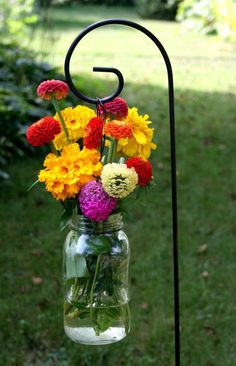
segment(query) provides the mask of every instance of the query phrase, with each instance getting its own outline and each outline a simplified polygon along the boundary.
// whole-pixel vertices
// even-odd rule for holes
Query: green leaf
[[[104,236],[100,236],[94,235],[90,237],[90,238],[87,242],[87,253],[90,254],[95,255],[106,254],[110,252],[111,248],[111,244],[108,238]]]
[[[77,200],[75,199],[67,199],[65,202],[65,203],[64,207],[66,211],[73,211],[77,204]]]
[[[79,310],[79,318],[81,319],[85,319],[90,317],[90,313],[89,309],[81,309],[83,310]]]
[[[68,225],[69,224],[73,214],[73,211],[64,211],[61,216],[60,219],[60,230],[63,231]]]
[[[81,310],[86,309],[88,305],[86,302],[80,302],[72,301],[71,304],[72,302],[73,306]],[[89,307],[87,310],[89,314]]]
[[[71,200],[69,199],[64,202],[62,202],[63,208],[64,206],[64,210],[61,216],[60,221],[60,230],[62,231],[67,227],[71,220],[73,213],[75,206],[76,208],[77,202],[76,200]]]
[[[74,248],[70,248],[67,254],[66,259],[66,269],[67,279],[79,277],[88,277],[89,275],[85,258],[81,254],[77,253],[76,253],[72,250],[70,250]]]
[[[94,315],[94,328],[97,336],[98,335],[101,333],[106,331],[109,327],[113,325],[115,321],[119,319],[120,315],[119,309],[110,307],[111,308],[100,308],[95,310]]]

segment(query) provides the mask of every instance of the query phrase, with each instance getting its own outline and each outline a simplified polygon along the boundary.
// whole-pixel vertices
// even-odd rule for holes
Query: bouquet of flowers
[[[67,237],[65,247],[65,284],[66,288],[65,309],[66,326],[76,329],[80,327],[78,321],[85,321],[84,328],[88,327],[87,318],[96,337],[106,333],[119,320],[124,323],[128,310],[118,298],[124,295],[121,290],[119,293],[114,289],[122,285],[122,277],[120,273],[121,260],[111,267],[108,259],[115,255],[114,248],[115,243],[125,241],[124,237],[109,235],[110,231],[104,231],[107,224],[122,211],[123,203],[129,195],[149,186],[153,177],[151,163],[147,160],[156,146],[153,142],[154,129],[150,127],[149,115],[140,116],[136,107],[129,108],[125,100],[119,97],[110,102],[104,104],[98,103],[96,111],[84,105],[71,106],[61,110],[58,101],[67,96],[69,89],[65,82],[58,80],[50,80],[42,82],[38,87],[37,93],[40,98],[52,102],[56,112],[54,116],[46,116],[29,126],[26,136],[29,143],[34,146],[40,146],[50,143],[51,151],[44,160],[44,167],[39,173],[36,183],[40,182],[45,184],[46,189],[55,199],[60,201],[63,207],[63,212],[61,218],[61,230],[74,220],[83,217],[83,227],[92,227],[92,240],[85,229],[82,242],[72,229],[73,235]],[[69,336],[76,341],[81,340],[81,336],[76,336],[68,332]],[[104,296],[108,298],[110,306],[108,310],[105,304]],[[123,324],[127,333],[127,324]],[[122,248],[119,253],[121,259]]]

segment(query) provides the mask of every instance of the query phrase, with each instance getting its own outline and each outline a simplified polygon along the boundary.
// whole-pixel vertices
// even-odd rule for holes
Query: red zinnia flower
[[[32,124],[27,130],[26,135],[28,143],[34,146],[41,146],[53,140],[57,134],[61,132],[61,127],[59,122],[53,118],[49,116],[47,116]]]
[[[88,123],[85,128],[84,141],[84,146],[89,149],[96,149],[100,144],[102,138],[103,120],[101,117],[93,117]]]
[[[132,168],[133,167],[138,175],[138,183],[139,185],[144,187],[145,186],[151,181],[152,177],[152,167],[149,161],[141,157],[130,157],[126,162],[126,164],[128,168]]]
[[[112,120],[114,121],[109,122],[104,125],[103,131],[105,135],[110,136],[116,139],[126,138],[127,137],[131,137],[132,133],[132,129],[130,125],[122,121],[116,120]]]
[[[103,104],[106,111],[106,113],[114,115],[115,119],[119,119],[118,120],[122,119],[126,117],[128,113],[128,106],[125,100],[119,97],[117,97],[113,100],[109,102]],[[98,107],[98,112],[101,114],[105,113],[104,112],[101,106],[99,104]]]
[[[68,85],[64,82],[59,80],[46,80],[48,81],[44,81],[38,86],[37,91],[38,96],[46,100],[51,100],[52,96],[53,94],[57,100],[61,99],[67,96],[69,89]]]

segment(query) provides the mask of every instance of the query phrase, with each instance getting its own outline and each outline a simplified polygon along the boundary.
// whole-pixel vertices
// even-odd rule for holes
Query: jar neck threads
[[[102,234],[114,232],[119,230],[122,229],[123,225],[122,217],[121,213],[115,213],[117,214],[110,215],[108,219],[109,220],[104,221],[96,222],[90,220],[82,215],[76,215],[72,220],[70,225],[72,230],[78,231],[82,233]]]

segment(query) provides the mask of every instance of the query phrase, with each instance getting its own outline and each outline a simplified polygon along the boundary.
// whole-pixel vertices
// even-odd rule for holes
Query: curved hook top
[[[169,58],[163,46],[159,40],[148,30],[144,27],[132,21],[125,19],[104,19],[106,20],[99,21],[90,25],[86,28],[75,38],[70,47],[66,55],[64,67],[65,75],[68,84],[73,93],[78,97],[83,100],[89,103],[97,104],[97,98],[92,98],[85,95],[78,90],[75,86],[72,80],[70,73],[70,63],[71,57],[76,47],[81,40],[90,32],[95,29],[105,25],[109,25],[116,24],[125,25],[136,29],[147,35],[156,45],[159,49],[165,61],[167,68],[169,78],[167,79],[173,84],[172,70]],[[100,99],[103,104],[112,100],[120,94],[123,88],[124,84],[124,79],[122,73],[118,69],[111,67],[93,67],[93,71],[98,72],[107,72],[116,74],[118,78],[118,86],[115,92],[109,96],[104,98]]]
[[[92,70],[102,72],[104,71],[114,73],[117,75],[119,82],[117,89],[113,94],[108,97],[102,99],[89,97],[84,95],[76,89],[71,79],[69,68],[70,60],[74,49],[82,38],[91,31],[102,26],[115,24],[122,25],[137,29],[149,37],[157,47],[163,56],[167,70],[169,93],[169,110],[170,132],[171,171],[172,193],[172,213],[173,247],[173,258],[174,280],[174,301],[175,309],[174,313],[175,317],[175,358],[176,362],[175,366],[180,366],[180,336],[179,291],[179,280],[178,257],[178,235],[177,204],[177,190],[176,167],[175,129],[174,98],[174,91],[172,67],[168,55],[160,41],[149,30],[135,22],[124,19],[108,19],[99,21],[85,28],[75,39],[68,50],[65,61],[65,74],[68,84],[75,95],[87,102],[95,104],[108,102],[115,98],[121,92],[124,83],[122,74],[119,70],[109,67],[94,67]]]

